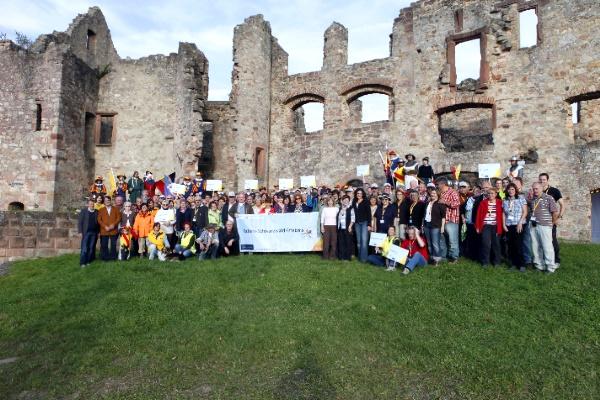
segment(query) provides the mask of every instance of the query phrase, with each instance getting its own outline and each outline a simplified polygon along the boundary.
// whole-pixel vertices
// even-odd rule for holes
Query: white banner
[[[409,251],[396,245],[391,245],[389,249],[388,253],[386,257],[387,258],[397,262],[403,265],[405,265],[409,254]]]
[[[258,190],[258,180],[245,180],[244,189],[247,190]]]
[[[358,165],[356,171],[357,176],[368,176],[370,173],[370,167],[367,163],[367,165]]]
[[[479,178],[499,178],[501,174],[501,167],[499,163],[491,163],[487,164],[478,164],[478,172]]]
[[[299,252],[322,251],[322,242],[319,221],[319,212],[308,213],[264,214],[246,214],[238,216],[236,223],[240,239],[240,252]]]
[[[301,182],[300,186],[305,188],[316,187],[316,177],[314,176],[301,176],[300,182]]]
[[[293,189],[293,178],[280,178],[279,181],[279,189],[282,190],[289,190]]]
[[[206,191],[222,191],[222,180],[207,180],[206,183]]]
[[[177,194],[184,195],[186,190],[186,186],[182,184],[179,184],[173,183],[169,185],[169,190],[173,193]]]

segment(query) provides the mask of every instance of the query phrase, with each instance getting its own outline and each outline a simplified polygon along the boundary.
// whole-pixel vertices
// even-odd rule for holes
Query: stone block
[[[64,228],[56,228],[54,229],[50,229],[49,232],[49,237],[52,238],[65,238],[69,236],[69,230]]]
[[[25,242],[24,238],[20,237],[11,237],[9,240],[9,249],[17,249],[24,248],[25,246]]]
[[[54,241],[56,240],[53,238],[43,239],[37,238],[37,248],[40,249],[44,249],[49,248],[53,249],[55,245]]]
[[[36,236],[37,232],[37,229],[34,227],[28,226],[30,227],[23,227],[21,230],[21,236],[26,237],[32,237]]]
[[[26,237],[25,239],[24,237],[25,247],[26,248],[36,248],[37,246],[37,238],[33,237]]]
[[[9,227],[11,228],[4,228],[3,232],[3,236],[8,237],[14,237],[21,236],[21,229],[13,227]]]
[[[67,238],[58,238],[56,239],[55,240],[55,248],[58,249],[67,249],[71,248],[70,244],[70,240]]]
[[[54,249],[43,249],[37,248],[35,252],[35,256],[40,257],[51,257],[56,255],[56,250]]]
[[[48,238],[48,235],[49,229],[44,227],[45,228],[37,228],[36,233],[36,237],[39,239],[44,239],[44,240]]]
[[[25,249],[23,248],[15,248],[13,249],[7,249],[6,255],[11,261],[17,257],[23,257],[25,253]]]
[[[7,249],[5,248],[0,248],[0,257],[5,257],[6,255]],[[0,263],[1,265],[1,261]]]

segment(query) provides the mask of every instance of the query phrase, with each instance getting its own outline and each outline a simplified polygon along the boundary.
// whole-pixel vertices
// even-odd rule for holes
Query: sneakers
[[[81,263],[80,268],[84,268],[87,267],[87,264],[82,264]]]
[[[526,272],[526,267],[522,266],[524,267],[520,267],[519,269],[519,272],[524,273]]]
[[[386,271],[391,271],[389,272],[394,271],[397,269],[393,266],[390,266],[386,268]]]
[[[403,275],[408,275],[410,272],[411,271],[407,268],[404,268],[402,272]]]

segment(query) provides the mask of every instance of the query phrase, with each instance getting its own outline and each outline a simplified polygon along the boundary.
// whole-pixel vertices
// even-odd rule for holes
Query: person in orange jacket
[[[141,206],[141,211],[136,215],[133,227],[138,239],[138,253],[142,259],[146,250],[146,241],[149,234],[153,230],[154,217],[152,213],[148,211],[148,206],[145,202]]]

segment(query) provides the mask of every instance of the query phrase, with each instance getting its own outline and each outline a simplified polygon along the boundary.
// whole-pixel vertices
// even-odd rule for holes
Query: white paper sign
[[[244,189],[247,190],[257,190],[258,188],[258,180],[245,180]]]
[[[206,191],[222,191],[222,180],[207,180],[206,183]]]
[[[501,167],[499,163],[492,163],[488,164],[478,164],[478,170],[479,178],[499,178],[501,175]]]
[[[173,183],[169,185],[169,189],[172,193],[182,195],[184,195],[186,190],[186,186],[182,184],[179,184]]]
[[[396,245],[391,245],[387,254],[386,258],[397,262],[403,265],[405,265],[409,254],[409,251]]]
[[[300,178],[301,183],[300,186],[303,187],[309,188],[310,187],[316,187],[316,177],[314,176],[301,176],[301,180]]]
[[[367,163],[367,165],[358,165],[356,170],[357,172],[357,176],[368,176],[370,172],[370,167]]]
[[[373,232],[370,234],[369,245],[375,247],[379,246],[383,243],[387,236],[385,233],[377,233]]]
[[[282,190],[288,190],[293,189],[293,178],[280,178],[279,181],[279,189]]]

